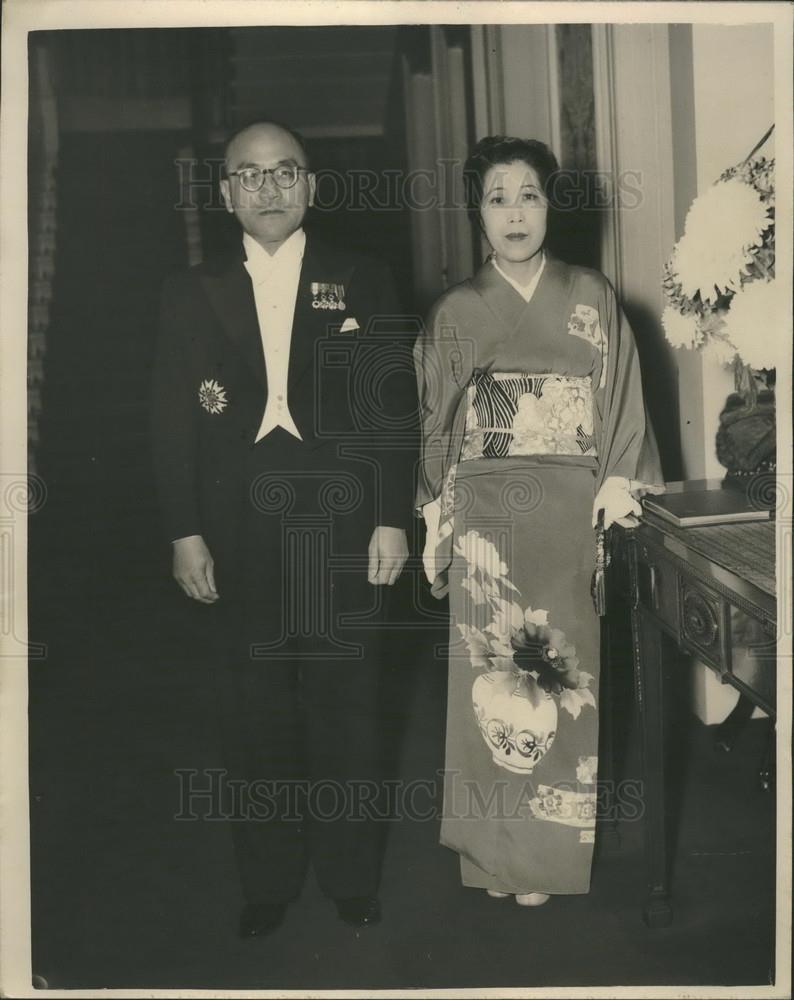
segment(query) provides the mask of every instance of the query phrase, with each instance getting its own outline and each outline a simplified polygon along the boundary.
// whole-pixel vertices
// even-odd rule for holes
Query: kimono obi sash
[[[467,410],[460,462],[481,458],[500,458],[539,455],[596,456],[591,378],[546,374],[475,372],[467,388]]]

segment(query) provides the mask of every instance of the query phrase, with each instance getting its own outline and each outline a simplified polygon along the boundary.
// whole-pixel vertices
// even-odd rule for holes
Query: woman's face
[[[480,211],[485,234],[498,259],[517,264],[531,259],[541,249],[546,233],[548,204],[545,197],[536,171],[522,160],[507,164],[497,164],[490,168],[484,178],[483,196]]]

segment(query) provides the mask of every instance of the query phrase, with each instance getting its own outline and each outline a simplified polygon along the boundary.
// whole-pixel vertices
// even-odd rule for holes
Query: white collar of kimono
[[[546,260],[545,252],[541,251],[541,261],[540,266],[528,285],[522,285],[506,274],[497,264],[495,256],[491,256],[491,261],[494,267],[498,272],[525,300],[528,303],[532,298],[544,269]]]

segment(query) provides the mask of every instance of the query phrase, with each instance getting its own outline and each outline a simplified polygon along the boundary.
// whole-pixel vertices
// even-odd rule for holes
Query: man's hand
[[[205,604],[212,604],[219,599],[214,580],[214,561],[201,535],[194,535],[178,539],[173,542],[173,576],[186,595],[191,598]]]
[[[408,556],[408,550],[406,532],[402,529],[385,526],[377,526],[374,530],[369,543],[368,552],[369,559],[368,570],[368,582],[377,585],[393,585],[399,577]]]

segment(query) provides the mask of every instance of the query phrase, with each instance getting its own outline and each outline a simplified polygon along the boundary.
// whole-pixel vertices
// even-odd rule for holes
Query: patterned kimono
[[[597,271],[567,265],[549,255],[529,303],[490,262],[438,300],[415,351],[423,419],[423,452],[417,505],[436,508],[434,594],[450,596],[449,688],[441,843],[460,853],[463,884],[508,892],[587,893],[595,833],[598,726],[599,624],[590,592],[596,549],[592,520],[594,496],[602,486],[659,490],[662,482],[655,442],[646,416],[634,339],[609,282]]]

